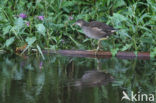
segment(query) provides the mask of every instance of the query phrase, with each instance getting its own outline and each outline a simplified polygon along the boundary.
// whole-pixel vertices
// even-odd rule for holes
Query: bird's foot
[[[99,46],[98,46],[95,52],[95,56],[97,56],[97,53],[100,51],[102,51],[102,48],[101,50]]]
[[[86,50],[89,51],[94,52],[94,55],[97,56],[98,52],[103,50],[99,47],[97,47],[97,49],[90,50]]]

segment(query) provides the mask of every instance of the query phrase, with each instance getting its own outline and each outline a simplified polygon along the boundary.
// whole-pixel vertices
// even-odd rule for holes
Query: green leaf
[[[60,28],[64,27],[64,24],[55,24],[56,27]]]
[[[10,32],[11,26],[10,25],[8,26],[3,28],[3,35],[4,35]]]
[[[73,6],[79,2],[75,1],[64,1],[62,6],[65,7]]]
[[[50,45],[50,49],[55,50],[57,49],[57,45]]]
[[[123,81],[119,80],[118,81],[114,81],[112,85],[115,86],[119,86],[123,85]]]
[[[153,51],[150,52],[150,56],[151,58],[155,58],[156,56],[156,46],[153,50]]]
[[[120,50],[123,51],[124,51],[130,48],[131,48],[132,44],[127,44]]]
[[[154,38],[150,37],[141,37],[140,40],[141,42],[151,44],[152,43],[152,39]]]
[[[19,18],[15,20],[15,25],[16,29],[20,30],[24,25],[24,20],[21,18]]]
[[[126,4],[124,0],[117,0],[115,6],[114,4],[114,8],[118,8],[119,7],[127,5]]]
[[[137,24],[144,21],[142,20],[145,18],[151,18],[151,16],[147,13],[146,13],[142,15],[141,16],[137,21]]]
[[[14,41],[15,39],[15,37],[10,37],[12,38],[7,39],[5,43],[5,46],[9,47]]]
[[[44,37],[45,35],[46,29],[44,25],[42,24],[37,24],[36,27],[39,33],[43,35]]]
[[[32,45],[36,40],[36,37],[28,37],[27,36],[26,41],[28,44],[28,45]]]
[[[115,56],[117,53],[119,49],[117,48],[113,49],[111,49],[112,56]]]
[[[128,38],[132,39],[127,32],[129,30],[123,29],[118,31],[120,32],[119,33],[122,38],[125,37],[130,37]]]
[[[76,44],[76,46],[82,49],[84,49],[84,46],[75,40],[73,40],[75,39],[71,36],[68,37]]]
[[[37,45],[37,48],[43,59],[44,61],[45,59],[45,58],[40,47]]]
[[[116,13],[115,12],[111,18],[110,16],[111,21],[115,23],[115,24],[119,24],[123,21],[127,21],[127,17],[126,17],[123,15]]]

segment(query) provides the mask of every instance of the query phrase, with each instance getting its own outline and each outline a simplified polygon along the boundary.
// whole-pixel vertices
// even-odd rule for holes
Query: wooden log
[[[86,57],[99,58],[108,58],[112,57],[112,56],[111,52],[105,51],[97,51],[99,52],[94,51],[80,50],[60,50],[56,51],[52,50],[44,50],[41,52],[46,53],[55,53],[60,54],[66,56],[82,57]],[[148,52],[139,52],[137,55],[133,52],[118,52],[116,55],[117,58],[128,59],[136,59],[134,58],[141,59],[150,59],[150,53]]]

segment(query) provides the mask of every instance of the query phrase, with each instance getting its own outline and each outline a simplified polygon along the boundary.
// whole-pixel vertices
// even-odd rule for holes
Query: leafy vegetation
[[[82,34],[81,35],[81,30],[71,25],[78,19],[83,19],[87,21],[94,20],[101,21],[113,26],[114,28],[118,29],[117,33],[109,38],[109,39],[103,42],[103,49],[115,53],[118,51],[143,51],[152,52],[151,55],[155,55],[156,53],[156,8],[156,4],[155,0],[43,0],[45,1],[39,0],[0,0],[0,34],[1,32],[0,39],[0,50],[4,50],[13,51],[17,48],[27,44],[25,50],[33,48],[40,49],[91,49],[96,48],[98,41],[87,38]]]

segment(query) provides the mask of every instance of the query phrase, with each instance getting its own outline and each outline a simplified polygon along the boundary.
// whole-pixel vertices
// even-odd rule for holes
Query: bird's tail
[[[114,29],[114,27],[111,31],[111,33],[117,32],[119,29]]]

